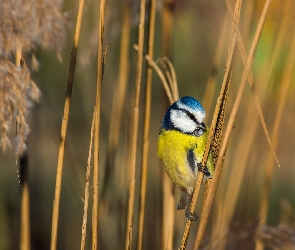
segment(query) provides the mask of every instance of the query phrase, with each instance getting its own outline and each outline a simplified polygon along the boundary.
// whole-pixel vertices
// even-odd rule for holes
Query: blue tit
[[[177,205],[177,209],[186,209],[186,216],[192,220],[197,220],[197,217],[189,212],[189,209],[193,191],[196,183],[198,172],[203,171],[205,175],[210,178],[212,177],[214,170],[214,166],[211,153],[209,155],[206,167],[202,168],[201,164],[208,136],[209,130],[203,122],[206,115],[205,109],[203,107],[198,101],[191,97],[187,96],[181,98],[170,106],[163,118],[157,143],[158,155],[160,159],[165,165],[165,170],[169,177],[181,190],[180,199]]]

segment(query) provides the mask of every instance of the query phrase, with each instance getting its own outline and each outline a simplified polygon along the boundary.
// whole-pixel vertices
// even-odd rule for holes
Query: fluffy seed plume
[[[65,29],[67,21],[66,16],[61,10],[63,0],[28,0],[24,1],[14,0],[2,0],[0,5],[0,56],[6,56],[10,54],[14,54],[16,50],[20,48],[25,52],[33,50],[36,46],[40,46],[46,49],[52,49],[59,54],[61,50],[64,46],[66,41],[66,33]]]
[[[16,155],[18,156],[22,154],[26,148],[26,138],[29,132],[28,117],[29,111],[33,101],[38,101],[40,97],[40,92],[35,83],[31,80],[29,70],[25,65],[21,67],[16,66],[8,60],[2,59],[0,62],[0,116],[1,132],[0,134],[1,138],[0,145],[4,151],[11,146],[11,142],[9,138],[9,131],[14,124],[13,121],[16,121],[17,131],[15,139],[15,145]]]
[[[61,11],[63,2],[62,0],[28,0],[24,1],[14,0],[2,0],[0,4],[0,130],[0,146],[4,152],[11,146],[11,140],[9,131],[12,131],[11,127],[16,128],[15,139],[14,137],[16,157],[22,155],[26,148],[26,139],[30,130],[28,122],[28,115],[33,103],[39,100],[41,94],[37,86],[31,79],[30,72],[23,59],[23,65],[18,66],[21,53],[25,58],[25,54],[33,52],[38,47],[53,50],[57,53],[58,57],[61,58],[60,53],[66,42],[66,31],[67,19],[65,13]],[[33,69],[38,67],[37,60],[33,55],[32,61]],[[19,59],[16,66],[13,62],[14,56]]]

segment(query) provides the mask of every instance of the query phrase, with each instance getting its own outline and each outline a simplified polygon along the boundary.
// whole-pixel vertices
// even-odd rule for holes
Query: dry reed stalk
[[[287,98],[288,90],[290,86],[294,67],[295,63],[295,59],[294,55],[295,51],[295,36],[293,36],[291,43],[291,48],[289,53],[289,57],[287,61],[285,70],[282,77],[281,94],[278,103],[278,107],[271,136],[271,140],[275,149],[277,145],[279,138],[279,127],[283,116],[283,112],[285,108]],[[267,160],[265,178],[264,177],[262,192],[261,197],[261,201],[259,215],[259,219],[260,217],[259,223],[261,226],[266,224],[267,220],[268,210],[268,205],[269,207],[268,201],[270,190],[274,164],[271,151],[268,153]],[[263,249],[263,246],[258,242],[256,245],[256,250]]]
[[[241,5],[242,1],[235,1],[235,7],[234,18],[232,22],[231,35],[226,65],[225,72],[221,89],[219,98],[218,98],[213,117],[207,141],[206,147],[204,153],[202,162],[202,166],[206,166],[207,161],[209,153],[211,146],[211,140],[213,143],[212,148],[213,161],[215,165],[220,146],[225,114],[226,102],[229,89],[235,55],[236,41]],[[203,180],[204,174],[203,172],[199,172],[190,208],[190,212],[193,213],[194,212],[200,190],[201,185]],[[190,229],[192,221],[187,219],[180,249],[185,249],[187,244]],[[205,232],[205,226],[201,232],[199,226],[198,234],[202,234],[202,239]],[[205,197],[206,201],[212,199],[211,197]],[[203,204],[202,217],[205,208]],[[208,217],[204,223],[207,224]],[[209,190],[206,190],[207,194],[209,194]],[[197,248],[196,241],[195,242],[195,248]],[[214,173],[214,179],[216,174]],[[200,244],[200,242],[197,243]]]
[[[26,150],[20,158],[20,166],[21,186],[22,186],[21,193],[21,215],[20,236],[20,249],[23,250],[27,250],[31,249],[30,244],[30,205],[29,184],[29,166],[28,159],[29,159],[27,151]]]
[[[163,72],[147,53],[144,58],[148,61],[150,67],[153,67],[161,80],[165,91],[167,96],[170,103],[171,104],[179,99],[177,81],[175,71],[172,64],[169,59],[165,57],[160,59],[161,64],[164,68]],[[166,211],[164,207],[165,214],[164,218],[171,218],[167,219],[167,223],[164,222],[164,228],[162,238],[163,236],[163,248],[168,249],[173,249],[173,240],[174,222],[175,208],[174,210],[175,201],[173,191],[173,186],[171,182],[166,173],[163,173],[163,188],[164,196],[167,200],[167,205],[164,201],[168,208]],[[134,47],[138,52],[138,46],[136,45]]]
[[[98,180],[99,170],[99,150],[100,146],[99,142],[100,138],[100,117],[101,95],[101,87],[103,78],[103,74],[104,64],[106,56],[103,51],[104,26],[105,14],[105,0],[101,0],[100,3],[98,34],[97,68],[96,87],[95,113],[94,130],[94,153],[93,176],[93,192],[92,215],[92,250],[97,249],[98,227],[98,193],[99,195],[98,188],[99,184]],[[107,46],[105,52],[107,51]]]
[[[162,236],[162,249],[166,249],[168,250],[173,249],[174,219],[175,221],[175,200],[173,192],[173,184],[164,171],[163,172],[163,219],[162,226],[163,224]],[[165,57],[171,58],[172,41],[173,23],[173,15],[175,0],[164,0],[163,4],[162,17],[162,52]],[[173,93],[171,93],[171,99],[169,97],[170,104],[177,100],[173,97]],[[167,94],[169,95],[167,89],[165,88]]]
[[[166,79],[168,80],[169,87],[171,91],[171,94],[173,98],[173,102],[177,101],[179,98],[179,94],[177,80],[176,74],[173,66],[171,62],[167,57],[164,57],[160,59],[160,61],[164,69]]]
[[[145,55],[145,57],[149,64],[150,65],[153,67],[161,80],[166,94],[170,104],[172,104],[174,101],[173,95],[171,90],[170,87],[169,83],[167,81],[166,76],[157,65],[149,56],[150,55]],[[138,50],[138,47],[136,46],[133,47],[137,50]]]
[[[141,176],[140,195],[139,214],[139,224],[138,243],[138,247],[137,245],[138,250],[142,250],[143,240],[144,223],[145,209],[146,189],[147,177],[148,161],[149,151],[149,145],[150,121],[152,85],[152,66],[148,65],[147,64],[146,87],[145,114],[144,121],[143,143],[142,147]],[[148,55],[153,59],[154,42],[155,24],[156,4],[156,0],[152,0],[149,4],[149,19],[148,42]]]
[[[164,215],[166,218],[166,224],[163,225],[163,238],[163,249],[168,250],[172,250],[173,248],[174,231],[175,219],[175,197],[174,192],[175,194],[174,186],[173,184],[167,175],[165,171],[164,173],[163,180],[164,180],[163,187],[163,192],[166,197],[167,201],[166,208],[168,208],[167,212],[164,211]]]
[[[164,225],[162,233],[162,249],[173,249],[174,224],[175,212],[175,200],[174,193],[173,189],[175,188],[173,184],[166,174],[167,173],[163,172],[163,197],[164,195],[163,204],[163,209],[164,213],[163,220],[163,225]],[[154,61],[147,55],[145,57],[149,63],[156,71],[158,75],[162,81],[163,86],[170,103],[171,104],[179,99],[179,94],[175,70],[172,64],[167,57],[161,58],[160,62],[165,70],[161,71]]]
[[[276,160],[278,166],[280,167],[279,161],[278,160],[274,149],[271,142],[267,128],[262,111],[261,105],[259,100],[253,80],[253,78],[251,70],[250,69],[248,76],[248,81],[251,88],[255,103],[259,116],[266,138]],[[237,38],[239,50],[241,55],[244,66],[245,67],[247,60],[247,55],[245,50],[244,45],[240,32],[238,30],[238,36]],[[229,0],[225,0],[227,5],[228,10],[232,17],[232,14],[233,16],[231,6]]]
[[[208,192],[208,195],[205,206],[203,210],[201,215],[200,222],[197,235],[194,246],[194,250],[198,248],[202,240],[213,201],[222,170],[226,150],[236,116],[241,100],[250,69],[253,61],[253,57],[257,47],[263,28],[265,22],[268,9],[271,0],[266,0],[259,21],[250,50],[244,70],[242,76],[239,89],[234,103],[232,111],[230,115],[228,124],[224,135],[224,139],[221,146],[218,158],[211,187]]]
[[[89,202],[89,195],[90,187],[89,189],[90,184],[91,166],[92,151],[94,128],[94,120],[96,116],[96,109],[94,108],[92,120],[90,136],[89,148],[88,155],[86,171],[86,176],[85,191],[85,195],[83,200],[84,204],[84,209],[82,225],[82,229],[81,246],[81,250],[84,250],[85,248],[86,235],[87,223],[88,206]]]
[[[131,136],[132,137],[131,142],[131,156],[130,175],[129,192],[128,211],[127,224],[126,237],[125,248],[126,250],[131,249],[132,245],[133,233],[133,223],[134,209],[135,189],[136,159],[138,130],[139,114],[139,106],[141,85],[142,71],[143,52],[144,40],[144,32],[145,10],[145,6],[146,2],[145,0],[141,0],[140,5],[140,16],[139,27],[138,42],[137,69],[136,74],[135,93],[135,97],[133,119],[131,129],[132,129]]]
[[[120,46],[119,73],[117,90],[114,92],[114,96],[113,100],[111,113],[109,134],[106,161],[105,171],[104,184],[102,192],[101,191],[103,197],[106,193],[106,189],[109,188],[109,185],[113,178],[115,172],[116,156],[117,149],[118,147],[119,135],[124,104],[126,99],[126,92],[128,76],[129,68],[129,60],[130,30],[131,15],[130,12],[130,6],[127,1],[123,1],[123,16]],[[124,176],[124,168],[119,168],[122,172],[121,176]]]
[[[213,65],[211,71],[211,73],[207,81],[205,93],[201,103],[202,103],[205,108],[206,111],[211,110],[213,100],[216,87],[217,76],[218,74],[218,70],[220,67],[222,60],[223,53],[224,49],[223,50],[226,39],[227,30],[229,23],[229,19],[230,21],[228,14],[224,19],[220,36],[218,42],[217,47],[213,61]],[[206,182],[205,186],[203,202],[202,209],[205,204],[205,201],[207,197],[208,191],[209,188],[211,184],[211,180],[209,178]]]
[[[21,213],[20,236],[20,249],[23,250],[28,250],[31,248],[30,245],[30,205],[29,182],[29,166],[28,162],[29,156],[27,150],[20,156],[19,160],[20,164],[20,176],[21,180],[19,180],[20,185],[21,189]],[[21,46],[17,48],[15,55],[15,63],[16,67],[21,67],[22,54],[22,50]],[[16,165],[17,163],[18,155],[17,157],[16,155]],[[18,131],[15,132],[18,133]]]
[[[173,26],[173,12],[174,8],[175,0],[164,0],[163,4],[162,19],[162,28],[163,26],[162,33],[162,51],[164,56],[170,57],[171,55],[171,45]]]
[[[162,232],[163,242],[162,248],[169,249],[173,249],[173,242],[174,220],[175,210],[174,208],[175,202],[173,190],[173,185],[167,175],[163,171],[163,189],[164,197],[166,197],[164,202],[164,206],[167,205],[166,208],[164,207],[165,214],[163,218],[164,228]],[[171,104],[179,99],[178,93],[178,89],[176,75],[172,64],[169,59],[165,57],[160,59],[160,61],[164,69],[163,71],[160,69],[150,56],[146,54],[145,57],[151,67],[153,67],[161,80],[165,91],[167,96],[170,103]],[[138,46],[135,45],[134,47],[138,52]]]
[[[164,217],[166,217],[166,223],[164,218],[163,224],[164,223],[163,238],[163,247],[168,250],[173,248],[174,235],[175,213],[175,187],[165,172],[162,173],[164,174],[163,181],[163,185],[164,195],[166,198],[166,202],[164,199],[164,204],[163,209],[164,213]],[[165,79],[168,79],[168,83],[171,94],[173,98],[172,102],[176,102],[179,98],[177,81],[175,72],[172,63],[165,56],[161,61],[164,67],[165,71]]]
[[[226,39],[227,31],[229,23],[229,18],[227,14],[224,19],[222,27],[215,54],[213,61],[213,65],[212,66],[210,75],[207,81],[205,93],[201,103],[204,107],[206,111],[211,110],[213,100],[215,91],[218,72],[218,70],[220,67],[224,50],[224,46]]]
[[[71,55],[69,72],[67,85],[66,98],[64,108],[64,114],[62,120],[61,128],[60,143],[59,147],[57,168],[56,179],[55,192],[53,205],[52,222],[51,239],[51,243],[50,250],[56,250],[57,240],[58,225],[59,213],[60,195],[61,191],[62,171],[63,167],[64,155],[65,142],[67,130],[69,115],[71,98],[75,69],[77,53],[77,49],[80,33],[82,19],[82,15],[84,4],[84,0],[80,0],[79,3],[76,25],[72,50]]]

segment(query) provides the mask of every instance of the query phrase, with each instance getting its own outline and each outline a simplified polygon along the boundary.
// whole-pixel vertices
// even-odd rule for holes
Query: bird
[[[185,214],[188,219],[193,221],[199,219],[195,214],[190,212],[190,205],[199,170],[202,171],[207,178],[212,178],[214,171],[214,166],[211,152],[210,150],[206,166],[202,167],[202,160],[207,141],[209,131],[209,127],[205,126],[204,121],[206,114],[204,107],[195,98],[188,96],[184,96],[172,104],[168,109],[163,117],[157,142],[157,150],[158,156],[165,166],[165,171],[169,177],[180,189],[180,198],[177,204],[177,210],[186,209]]]

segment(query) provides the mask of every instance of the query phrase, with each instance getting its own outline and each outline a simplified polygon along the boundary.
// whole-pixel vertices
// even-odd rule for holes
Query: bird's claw
[[[196,221],[200,218],[194,213],[191,213],[188,207],[185,212],[185,214],[188,220],[192,221]]]
[[[202,172],[205,174],[203,175],[210,176],[210,173],[207,167],[208,166],[204,166],[204,168],[201,163],[197,163],[198,171]]]

